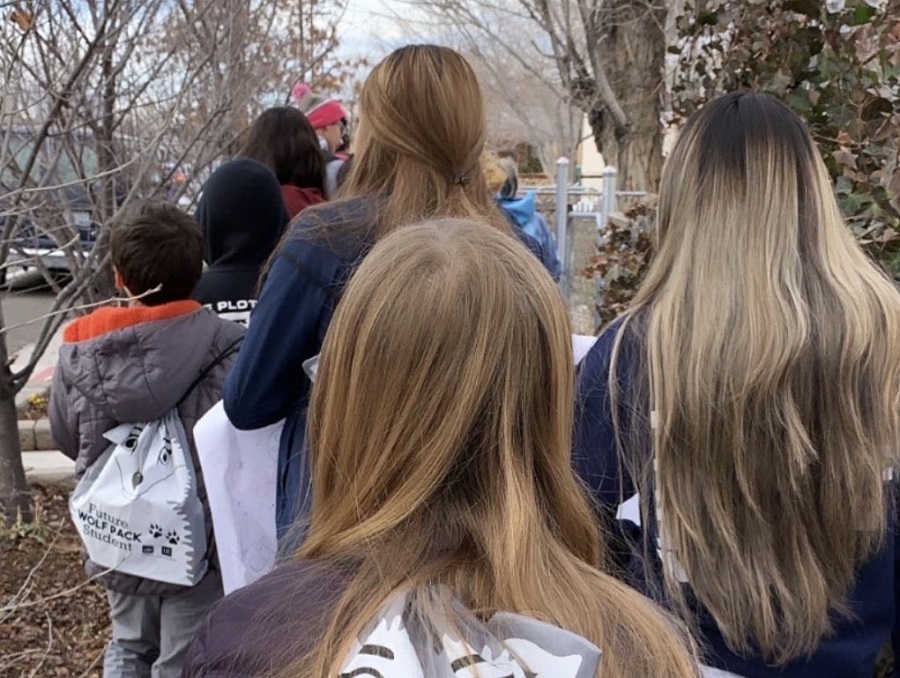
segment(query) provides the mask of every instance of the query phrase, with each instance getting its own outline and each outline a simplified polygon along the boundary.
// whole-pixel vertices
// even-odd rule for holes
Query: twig
[[[112,297],[96,302],[89,303],[56,310],[23,322],[0,328],[0,335],[15,329],[31,325],[41,321],[74,312],[88,310],[118,302],[129,302],[138,301],[146,297],[156,293],[162,289],[162,284],[157,286],[138,295],[126,297]]]
[[[111,567],[81,582],[75,586],[52,595],[31,601],[22,602],[14,606],[6,606],[0,607],[0,613],[15,611],[44,605],[49,602],[74,595],[87,586],[92,584],[100,578],[114,571],[116,567]]]
[[[12,675],[10,669],[18,664],[23,663],[28,660],[28,658],[34,655],[40,654],[43,651],[39,649],[30,649],[10,654],[0,657],[0,675]]]
[[[53,647],[53,623],[49,612],[45,612],[48,626],[48,639],[47,646],[39,663],[32,671],[29,678],[35,678],[38,674],[39,670],[42,668],[50,654]]]
[[[19,601],[24,599],[29,593],[31,583],[35,575],[51,553],[60,536],[65,525],[65,521],[61,519],[53,539],[44,552],[37,564],[29,570],[25,580],[19,589],[13,596],[8,604],[0,608],[0,622],[6,621],[8,614],[18,609],[23,605]]]
[[[87,678],[93,668],[97,666],[104,657],[105,653],[105,649],[99,651],[91,663],[79,677],[80,678]]]

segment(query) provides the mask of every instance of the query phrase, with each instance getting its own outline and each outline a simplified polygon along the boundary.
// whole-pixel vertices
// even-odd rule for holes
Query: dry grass
[[[87,581],[83,571],[80,541],[68,515],[67,500],[70,487],[65,485],[35,485],[34,489],[35,521],[0,531],[0,633],[0,676],[7,678],[100,678],[102,671],[102,656],[108,636],[108,609],[105,593],[101,587]]]

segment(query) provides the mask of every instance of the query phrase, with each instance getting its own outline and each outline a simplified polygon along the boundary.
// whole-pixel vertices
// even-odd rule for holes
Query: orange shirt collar
[[[195,312],[201,308],[201,304],[192,300],[181,300],[157,306],[111,307],[102,307],[89,314],[73,321],[65,328],[64,335],[65,342],[70,343],[89,340],[110,332],[146,322],[169,319]]]

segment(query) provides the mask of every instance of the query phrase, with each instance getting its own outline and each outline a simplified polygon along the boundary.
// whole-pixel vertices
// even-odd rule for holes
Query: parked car
[[[36,267],[38,259],[49,272],[62,274],[70,272],[72,257],[84,257],[92,250],[96,242],[98,227],[92,220],[91,203],[83,187],[77,186],[65,189],[59,197],[60,205],[54,205],[19,223],[15,230],[4,273],[10,267],[21,265],[24,269]],[[0,275],[0,282],[5,281],[5,275]]]

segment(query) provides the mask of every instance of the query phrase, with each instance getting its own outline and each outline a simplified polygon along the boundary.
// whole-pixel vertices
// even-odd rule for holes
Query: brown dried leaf
[[[20,10],[13,10],[8,17],[8,20],[14,23],[23,31],[27,31],[32,27],[34,18],[32,13]]]
[[[858,169],[856,156],[846,147],[842,147],[832,154],[835,160],[840,166],[854,170]]]

